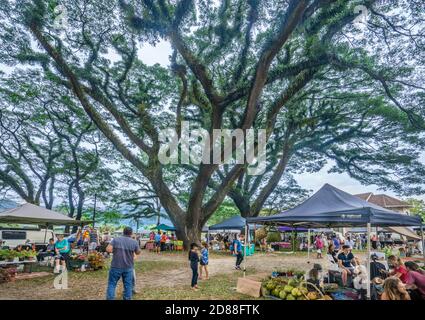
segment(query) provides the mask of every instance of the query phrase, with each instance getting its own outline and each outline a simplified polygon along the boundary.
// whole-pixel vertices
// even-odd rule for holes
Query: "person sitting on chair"
[[[57,234],[57,241],[55,244],[55,251],[56,255],[55,260],[55,264],[54,273],[58,273],[61,271],[59,270],[65,271],[67,270],[67,266],[69,259],[69,255],[71,251],[70,245],[67,239],[64,239],[64,235],[62,234]],[[60,270],[60,263],[62,268]]]
[[[377,277],[384,279],[387,277],[387,274],[385,265],[377,261],[378,259],[378,257],[375,253],[371,255],[370,272],[370,278],[371,280]]]
[[[49,242],[46,247],[46,248],[38,252],[37,257],[37,261],[41,262],[42,261],[43,261],[45,257],[51,256],[55,256],[54,239],[50,237]]]
[[[348,275],[352,275],[354,270],[354,265],[357,263],[354,256],[350,250],[350,247],[347,245],[343,245],[342,248],[342,252],[339,253],[337,257],[338,261],[339,268],[341,269],[342,275],[342,281],[344,288],[347,284]]]

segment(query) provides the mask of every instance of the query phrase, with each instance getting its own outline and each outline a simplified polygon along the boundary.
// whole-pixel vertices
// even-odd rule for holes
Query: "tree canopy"
[[[424,81],[425,9],[423,1],[274,0],[183,0],[179,1],[113,0],[61,0],[62,14],[57,12],[58,1],[26,0],[0,0],[1,60],[13,68],[10,80],[13,87],[18,75],[38,74],[28,81],[32,87],[41,83],[68,100],[62,104],[70,118],[78,117],[79,133],[84,132],[85,124],[95,127],[123,159],[143,176],[176,227],[178,234],[186,242],[199,240],[200,230],[226,199],[231,199],[243,216],[258,216],[275,191],[284,195],[298,189],[293,179],[294,173],[319,171],[329,160],[334,164],[331,171],[347,173],[364,184],[374,184],[407,195],[423,193],[425,169],[419,158],[424,146]],[[204,128],[212,135],[213,129],[265,129],[267,138],[266,171],[259,175],[249,175],[248,163],[207,164],[162,164],[158,157],[161,129],[173,127],[180,136],[183,121],[189,121],[192,128]],[[153,45],[166,40],[172,47],[169,66],[147,65],[143,62],[143,45]],[[368,10],[364,28],[357,28],[358,5]],[[236,141],[231,148],[234,153],[240,146]],[[62,121],[52,111],[49,116]],[[8,108],[17,104],[9,101]]]

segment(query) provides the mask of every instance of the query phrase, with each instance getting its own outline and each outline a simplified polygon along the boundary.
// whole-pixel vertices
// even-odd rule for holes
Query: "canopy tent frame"
[[[294,208],[272,216],[259,217],[247,219],[247,223],[273,224],[291,226],[302,226],[306,228],[324,227],[328,228],[335,227],[366,226],[367,230],[367,264],[368,274],[370,275],[370,256],[371,252],[370,239],[371,227],[374,226],[386,227],[391,226],[420,226],[423,231],[421,218],[404,215],[385,209],[356,197],[332,186],[326,183],[321,189],[308,199]],[[370,277],[367,277],[367,296],[370,300]],[[425,257],[425,250],[422,249],[424,257]]]
[[[44,244],[48,243],[47,242],[47,231],[50,226],[58,225],[59,226],[81,226],[92,223],[91,219],[83,221],[74,219],[62,214],[49,209],[45,208],[29,203],[24,204],[16,207],[2,212],[0,214],[0,223],[6,223],[27,224],[43,226],[45,227],[44,240]]]

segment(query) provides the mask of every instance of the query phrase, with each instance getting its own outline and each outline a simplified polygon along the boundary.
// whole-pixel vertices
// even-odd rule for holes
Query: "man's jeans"
[[[133,282],[133,268],[127,269],[111,268],[109,272],[108,284],[107,293],[107,300],[115,300],[115,295],[116,287],[118,282],[122,277],[124,287],[123,294],[123,300],[131,300],[132,296]]]

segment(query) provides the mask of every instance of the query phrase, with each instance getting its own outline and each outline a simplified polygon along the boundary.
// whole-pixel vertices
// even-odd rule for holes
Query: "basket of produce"
[[[305,288],[305,290],[301,290],[302,293],[306,300],[332,300],[332,298],[328,295],[323,294],[321,290],[314,284],[310,282],[306,281],[302,281],[300,285],[301,288]]]
[[[324,295],[318,287],[311,283],[305,281],[301,279],[294,278],[280,277],[274,278],[269,278],[263,281],[261,289],[261,292],[263,296],[269,299],[292,300],[333,300],[329,295]]]
[[[267,298],[271,299],[292,300],[306,300],[303,292],[307,293],[307,288],[300,286],[301,282],[295,278],[277,277],[266,280],[263,282],[262,289],[262,294]]]

